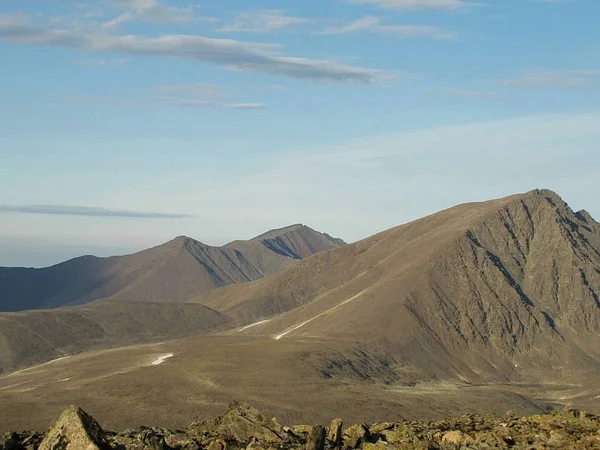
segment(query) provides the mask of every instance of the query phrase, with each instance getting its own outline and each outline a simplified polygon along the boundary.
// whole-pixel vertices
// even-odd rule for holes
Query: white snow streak
[[[254,327],[259,326],[266,323],[270,321],[272,319],[266,319],[268,320],[264,320],[248,325],[243,327],[238,330],[238,332],[241,332]]]
[[[152,365],[156,366],[161,364],[166,360],[174,356],[174,354],[172,353],[171,353],[161,356],[152,362]]]
[[[296,330],[313,321],[314,320],[334,311],[348,303],[358,298],[364,294],[366,291],[365,289],[352,297],[333,307],[313,317],[312,318],[297,325],[292,326],[282,333],[273,337],[275,340],[279,340],[283,337]]]

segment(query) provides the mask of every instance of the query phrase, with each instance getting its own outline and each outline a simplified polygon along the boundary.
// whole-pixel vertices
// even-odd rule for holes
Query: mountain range
[[[337,246],[302,259],[299,243],[294,245],[295,263],[270,275],[216,289],[203,289],[185,303],[162,304],[192,309],[182,312],[181,333],[190,337],[160,343],[89,352],[0,377],[0,402],[8,406],[7,426],[18,429],[26,419],[45,425],[67,404],[77,403],[113,427],[117,405],[125,399],[136,408],[118,413],[118,424],[132,426],[146,421],[175,428],[194,418],[210,417],[231,400],[247,401],[288,421],[320,422],[329,419],[342,409],[350,420],[395,420],[399,418],[431,418],[471,411],[502,413],[511,408],[525,413],[545,411],[552,406],[585,406],[589,410],[600,410],[600,229],[600,225],[585,211],[574,212],[556,193],[548,190],[537,190],[487,202],[463,204],[348,245]],[[0,354],[20,355],[2,363],[6,372],[31,363],[36,346],[24,352],[17,336],[36,336],[47,355],[36,361],[48,360],[53,352],[70,353],[56,341],[60,313],[91,317],[106,328],[102,301],[87,305],[48,311],[7,313],[0,316]],[[107,345],[138,337],[136,330],[106,332]],[[67,344],[89,334],[86,329],[73,331],[66,340]],[[173,324],[174,314],[162,324],[163,331]],[[231,244],[245,254],[252,254],[238,243]],[[41,406],[39,413],[29,414],[35,404]],[[257,241],[274,239],[270,232]],[[157,305],[132,301],[127,305]],[[149,318],[148,330],[155,326]]]
[[[190,238],[182,236],[159,246],[130,255],[105,258],[86,256],[74,259],[51,267],[39,269],[21,268],[0,268],[0,311],[16,311],[78,305],[105,298],[120,300],[152,302],[183,302],[198,295],[226,285],[256,280],[270,274],[277,273],[298,260],[318,252],[343,245],[343,241],[315,231],[306,226],[298,224],[269,232],[248,241],[234,241],[222,247],[209,246]]]

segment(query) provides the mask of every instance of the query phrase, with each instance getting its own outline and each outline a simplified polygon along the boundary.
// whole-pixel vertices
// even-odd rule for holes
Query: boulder
[[[143,428],[140,435],[140,439],[145,445],[148,449],[153,450],[170,450],[170,448],[166,443],[164,434],[161,433],[153,429],[147,428]]]
[[[187,429],[193,435],[201,437],[203,441],[213,438],[220,438],[229,441],[240,443],[250,443],[253,439],[261,443],[274,444],[283,442],[283,427],[274,419],[268,419],[251,406],[233,401],[229,406],[227,412],[223,415],[213,420],[203,422],[194,424]]]
[[[312,431],[313,427],[312,425],[294,425],[290,427],[285,427],[284,430],[289,429],[289,431],[293,434],[297,436],[301,436],[305,438],[306,440]]]
[[[370,441],[370,435],[369,428],[364,423],[359,425],[355,425],[348,428],[344,431],[343,442],[343,447],[349,449],[353,449],[357,448],[366,443]]]
[[[471,440],[469,436],[458,430],[453,430],[455,431],[450,431],[445,433],[442,437],[442,443],[446,444],[457,445],[469,444]]]
[[[326,438],[326,431],[323,426],[317,425],[318,426],[313,426],[307,440],[306,445],[306,450],[324,450]]]
[[[227,446],[226,442],[221,439],[216,439],[210,443],[207,450],[226,450]]]
[[[365,444],[362,448],[362,450],[387,450],[388,446],[387,442],[381,441],[376,442],[378,443],[369,443]],[[395,447],[390,447],[393,448]]]
[[[110,447],[105,438],[104,432],[99,424],[90,416],[81,409],[72,405],[64,411],[58,420],[50,429],[41,443],[38,450],[110,450]]]
[[[333,419],[328,429],[328,433],[327,438],[329,445],[334,448],[337,448],[341,446],[343,437],[342,432],[343,420],[339,418],[335,418],[337,419]]]

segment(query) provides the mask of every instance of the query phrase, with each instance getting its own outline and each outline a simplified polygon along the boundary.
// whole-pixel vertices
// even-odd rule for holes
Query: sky
[[[541,188],[553,189],[576,210],[584,208],[600,219],[600,0],[399,0],[207,1],[127,0],[3,0],[0,4],[0,266],[43,267],[86,253],[101,256],[130,253],[185,234],[213,246],[252,237],[270,229],[300,222],[350,242],[459,203],[485,200]]]

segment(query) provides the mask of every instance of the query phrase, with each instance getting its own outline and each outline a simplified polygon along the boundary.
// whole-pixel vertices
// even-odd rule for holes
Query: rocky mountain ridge
[[[66,409],[55,424],[46,433],[20,432],[8,433],[0,445],[0,450],[245,450],[275,449],[322,450],[345,450],[358,449],[371,450],[400,449],[461,450],[491,448],[533,449],[589,449],[600,448],[600,418],[574,410],[528,417],[518,417],[509,413],[504,417],[469,415],[437,422],[408,421],[392,423],[359,424],[345,427],[342,419],[334,419],[328,427],[317,425],[281,426],[275,418],[268,419],[251,406],[233,402],[225,414],[212,420],[195,423],[183,429],[174,431],[147,427],[119,432],[105,431],[95,419],[76,406]]]

